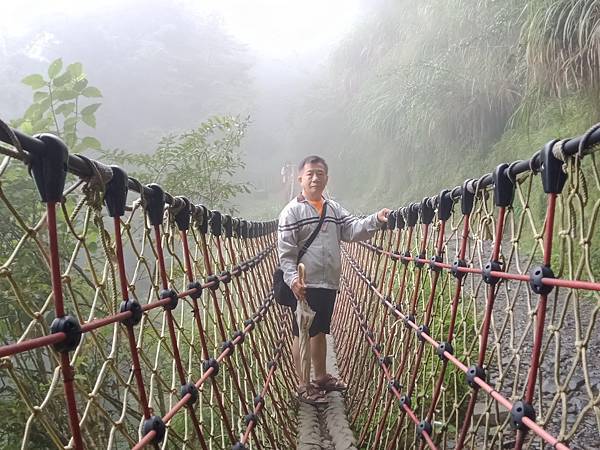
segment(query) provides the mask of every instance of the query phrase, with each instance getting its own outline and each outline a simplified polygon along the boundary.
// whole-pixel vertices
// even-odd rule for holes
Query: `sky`
[[[169,2],[200,16],[210,14],[219,18],[232,36],[256,52],[259,57],[275,59],[318,52],[331,47],[348,31],[360,13],[360,0],[171,0]],[[119,10],[125,6],[138,5],[143,8],[146,2],[137,0],[23,0],[16,2],[8,0],[0,0],[2,4],[2,14],[0,35],[15,36],[31,34],[35,32],[36,18],[56,14],[77,20],[78,17],[87,16],[99,11]],[[44,43],[53,37],[41,35],[37,45],[31,49],[31,57],[42,57]]]

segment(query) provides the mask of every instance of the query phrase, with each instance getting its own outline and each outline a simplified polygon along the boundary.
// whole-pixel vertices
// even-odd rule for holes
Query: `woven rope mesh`
[[[3,145],[4,158],[0,164],[0,289],[0,324],[4,344],[0,349],[0,397],[7,410],[0,420],[0,445],[4,448],[139,448],[147,444],[156,448],[225,449],[233,448],[296,448],[295,383],[291,361],[291,313],[274,302],[270,278],[277,263],[275,223],[244,222],[196,206],[188,212],[189,228],[179,222],[187,203],[175,197],[160,205],[159,223],[151,224],[150,197],[129,191],[125,216],[111,218],[103,203],[107,183],[97,165],[91,178],[68,177],[61,203],[43,205],[21,159],[26,157]],[[600,206],[600,177],[593,151],[585,156],[563,156],[567,182],[559,195],[544,193],[539,173],[529,170],[509,179],[514,198],[507,207],[497,207],[494,188],[476,179],[467,186],[474,202],[463,215],[461,200],[447,192],[396,211],[393,226],[379,232],[367,243],[342,244],[343,269],[333,326],[341,375],[351,386],[346,396],[347,412],[360,449],[459,448],[594,448],[600,440],[600,340],[598,331],[600,246],[597,223]],[[59,331],[52,328],[63,311],[75,319]],[[454,201],[450,216],[441,218],[443,199]],[[81,326],[81,338],[67,326]],[[60,350],[75,336],[73,348]]]
[[[492,189],[476,190],[473,212],[465,217],[456,203],[451,217],[444,225],[435,218],[430,226],[418,223],[413,227],[379,232],[370,242],[345,245],[343,287],[336,310],[337,324],[336,333],[343,376],[352,380],[349,407],[355,429],[360,430],[360,444],[365,448],[414,448],[426,446],[399,397],[410,395],[410,410],[419,421],[426,420],[433,426],[433,441],[437,448],[456,448],[465,420],[470,420],[464,431],[464,448],[514,448],[517,439],[510,412],[489,394],[479,389],[475,393],[466,380],[464,370],[440,358],[436,347],[418,336],[416,329],[406,326],[405,316],[413,315],[415,326],[427,326],[429,335],[438,342],[451,342],[454,356],[467,367],[483,364],[490,387],[512,403],[524,399],[531,362],[540,296],[529,289],[529,271],[544,260],[544,230],[548,225],[545,195],[538,175],[528,172],[517,179],[513,205],[505,210],[499,244],[499,270],[523,276],[527,279],[500,279],[491,289],[479,273],[466,273],[458,281],[449,270],[455,259],[464,259],[467,268],[482,269],[492,258],[495,236],[500,220],[499,208],[495,207]],[[538,424],[559,441],[569,443],[571,448],[591,448],[600,441],[600,375],[597,284],[589,290],[557,286],[548,296],[540,350],[540,365],[532,394]],[[564,166],[569,176],[562,195],[558,196],[553,234],[551,265],[557,279],[595,281],[600,272],[597,258],[599,245],[597,217],[600,181],[594,154],[582,160],[570,158]],[[546,442],[531,430],[524,438],[523,448],[545,448]],[[377,361],[378,357],[390,355],[389,378]],[[432,270],[428,260],[437,254],[442,267]],[[390,378],[397,382],[398,397],[389,392]],[[411,258],[399,258],[405,253],[422,258],[419,268]],[[484,332],[486,310],[490,312],[489,332]],[[484,333],[488,343],[480,350]],[[459,258],[463,241],[466,254]],[[467,222],[466,240],[461,239]]]
[[[185,292],[190,281],[205,282],[210,275],[234,272],[229,283],[220,282],[216,291],[206,287],[197,301],[188,295],[181,296],[174,310],[151,306],[159,300],[163,287],[155,230],[146,219],[140,194],[129,192],[127,213],[120,220],[128,297],[146,308],[140,323],[130,328],[116,321],[85,332],[78,347],[70,354],[76,405],[83,443],[86,448],[132,448],[142,436],[145,409],[149,415],[164,416],[181,400],[180,385],[197,382],[204,375],[203,361],[223,353],[223,342],[234,340],[234,331],[245,331],[244,337],[220,363],[219,373],[203,382],[195,405],[179,409],[170,422],[160,448],[228,448],[248,430],[243,418],[255,409],[254,399],[262,393],[269,408],[260,418],[260,426],[250,423],[255,448],[277,448],[278,442],[292,442],[293,428],[289,426],[289,378],[280,374],[290,369],[286,354],[289,321],[270,296],[270,279],[276,259],[274,232],[250,238],[205,235],[194,219],[186,235],[177,229],[172,208],[167,208],[162,225],[158,227],[168,289]],[[0,214],[3,219],[2,259],[0,269],[0,285],[3,293],[2,310],[2,332],[5,343],[23,342],[50,334],[50,325],[55,317],[51,284],[47,214],[22,163],[5,156],[0,169]],[[95,180],[85,182],[69,176],[63,200],[57,212],[58,246],[65,311],[83,325],[97,319],[110,318],[120,312],[121,296],[114,221],[102,205],[103,186]],[[61,448],[74,445],[68,423],[59,354],[46,345],[1,359],[2,397],[15,408],[0,421],[5,432],[2,448]],[[143,401],[135,378],[128,328],[139,363],[147,405]],[[188,277],[182,240],[188,242],[191,265]],[[251,267],[235,270],[242,263],[253,260]],[[8,437],[21,436],[21,442],[7,442]],[[255,326],[247,327],[243,322],[253,318]],[[274,360],[276,364],[271,371],[268,362]]]

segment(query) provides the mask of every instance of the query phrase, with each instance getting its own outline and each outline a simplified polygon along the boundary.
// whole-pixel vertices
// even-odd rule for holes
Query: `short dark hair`
[[[321,157],[317,155],[311,155],[306,157],[299,163],[298,167],[298,171],[301,173],[305,165],[310,164],[322,164],[325,168],[325,172],[328,173],[328,166],[325,160]]]

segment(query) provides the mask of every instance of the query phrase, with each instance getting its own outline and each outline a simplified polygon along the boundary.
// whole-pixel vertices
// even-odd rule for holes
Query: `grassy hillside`
[[[297,113],[307,122],[297,132],[296,147],[322,153],[332,162],[332,191],[351,208],[359,210],[371,209],[373,202],[395,206],[435,193],[444,187],[453,187],[466,178],[477,177],[492,170],[499,163],[528,158],[550,138],[579,134],[599,119],[598,105],[600,1],[508,1],[464,0],[449,2],[426,0],[418,2],[401,1],[378,1],[376,10],[341,43],[314,94]]]

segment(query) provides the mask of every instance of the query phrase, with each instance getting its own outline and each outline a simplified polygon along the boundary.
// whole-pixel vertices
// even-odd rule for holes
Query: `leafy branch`
[[[17,127],[27,134],[32,134],[51,131],[63,139],[69,148],[77,153],[89,149],[99,150],[102,146],[97,138],[90,136],[81,137],[78,133],[78,127],[81,122],[94,129],[96,125],[95,113],[102,104],[98,102],[89,104],[80,109],[81,104],[83,99],[93,99],[102,97],[101,91],[94,86],[90,86],[81,63],[77,62],[70,64],[63,71],[63,60],[59,58],[52,62],[47,71],[47,80],[42,74],[31,74],[21,81],[33,89],[33,102],[24,113],[23,117],[12,122],[13,126]]]
[[[196,128],[180,134],[168,134],[161,139],[154,154],[130,153],[119,150],[102,151],[104,159],[128,168],[130,174],[144,183],[158,183],[166,190],[177,195],[184,195],[194,202],[199,202],[211,207],[235,209],[229,204],[235,196],[241,193],[250,193],[247,183],[233,181],[237,171],[245,167],[239,147],[249,123],[249,118],[242,118],[231,116],[212,116]]]

